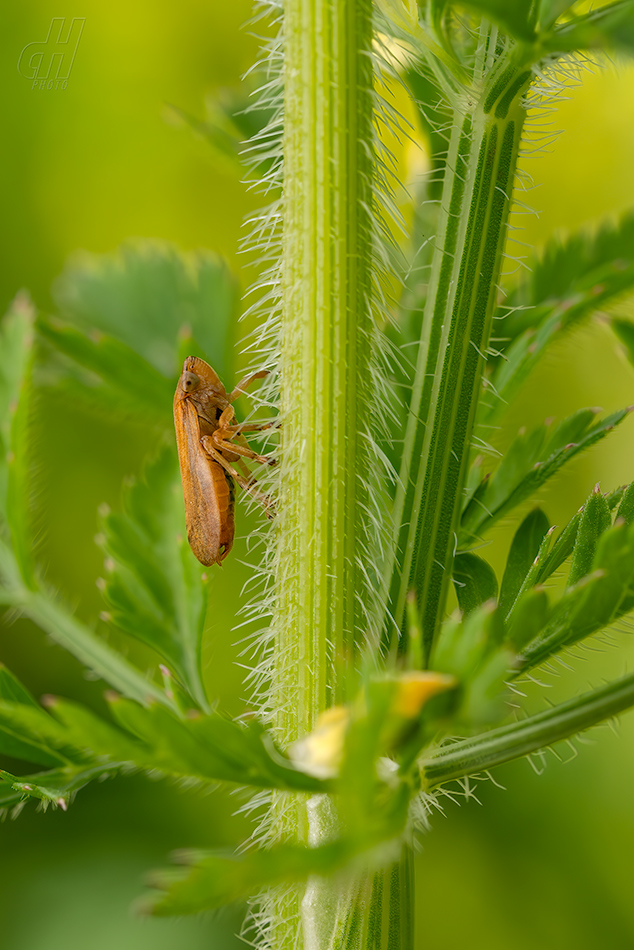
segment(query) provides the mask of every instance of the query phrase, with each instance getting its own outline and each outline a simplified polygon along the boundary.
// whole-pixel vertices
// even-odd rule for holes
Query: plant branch
[[[394,513],[395,535],[383,580],[389,642],[402,627],[408,590],[415,589],[423,623],[425,653],[428,658],[443,613],[450,577],[468,452],[490,331],[520,137],[525,115],[520,99],[528,84],[528,73],[497,62],[479,98],[468,111],[455,111],[442,197],[438,240],[433,258],[419,352]]]
[[[598,689],[575,698],[535,715],[476,737],[448,745],[420,764],[425,787],[431,789],[460,778],[482,772],[517,758],[523,757],[571,737],[603,721],[616,716],[634,706],[634,673]]]

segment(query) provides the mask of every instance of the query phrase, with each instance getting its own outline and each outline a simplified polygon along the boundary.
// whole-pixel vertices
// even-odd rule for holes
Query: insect
[[[203,565],[220,564],[231,550],[234,534],[234,481],[263,505],[268,516],[272,517],[271,501],[257,489],[255,480],[244,462],[244,458],[272,465],[276,461],[269,456],[259,455],[250,448],[243,433],[259,431],[271,427],[276,423],[234,423],[235,414],[232,404],[250,383],[267,375],[267,371],[260,371],[245,377],[229,395],[214,370],[204,360],[194,357],[186,357],[174,397],[174,418],[185,505],[188,541],[195,555]]]

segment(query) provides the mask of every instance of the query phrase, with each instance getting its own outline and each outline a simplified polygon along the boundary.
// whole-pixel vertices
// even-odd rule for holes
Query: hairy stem
[[[373,75],[370,53],[372,30],[372,0],[287,0],[284,23],[284,207],[282,277],[283,304],[280,360],[281,448],[276,591],[273,624],[275,647],[272,692],[277,736],[284,746],[310,731],[320,711],[345,698],[347,677],[357,640],[363,635],[361,617],[367,585],[360,560],[366,529],[365,478],[368,454],[368,375],[372,334],[370,271],[372,257]],[[272,911],[271,947],[296,947],[300,894],[290,893]],[[306,803],[277,800],[273,803],[272,828],[274,835],[308,841]]]

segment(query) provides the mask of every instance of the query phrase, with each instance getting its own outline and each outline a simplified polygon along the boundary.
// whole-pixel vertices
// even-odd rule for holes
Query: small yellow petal
[[[398,679],[392,709],[395,714],[407,719],[412,719],[416,718],[427,701],[437,694],[455,687],[458,682],[454,676],[439,673],[432,671],[412,671],[401,675]]]
[[[313,730],[308,736],[292,744],[288,751],[289,757],[305,771],[318,777],[326,778],[335,776],[339,769],[343,753],[346,732],[350,718],[350,711],[344,706],[334,706],[326,710],[319,715]]]

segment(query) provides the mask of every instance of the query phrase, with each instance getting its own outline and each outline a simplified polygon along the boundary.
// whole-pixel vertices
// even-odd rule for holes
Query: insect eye
[[[193,373],[189,372],[184,372],[182,380],[182,387],[185,392],[192,392],[199,386],[200,382],[200,378]]]

